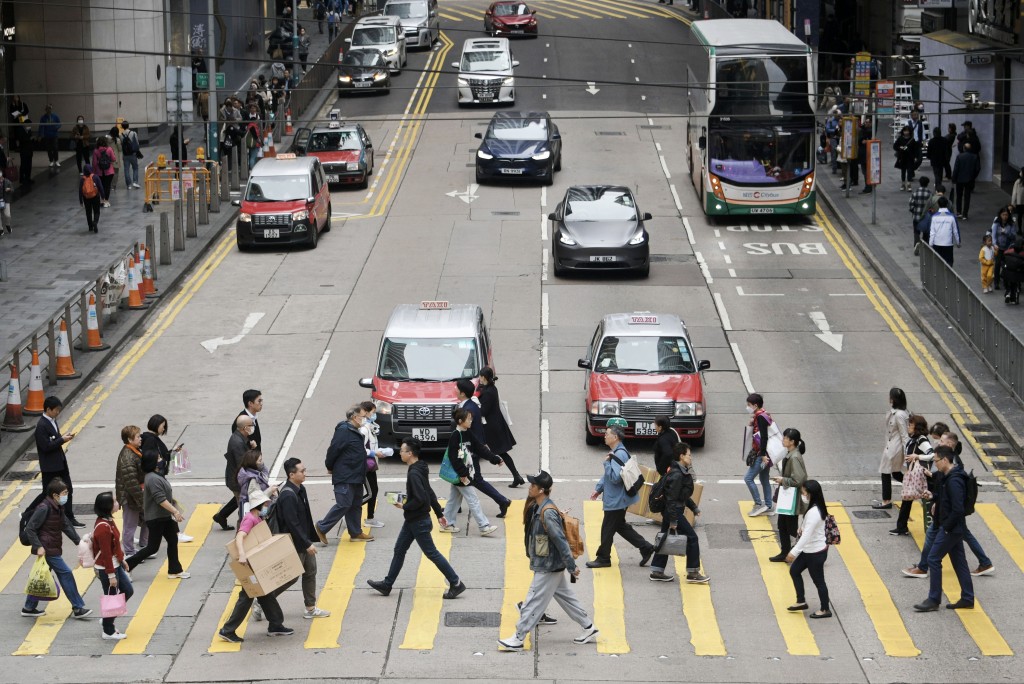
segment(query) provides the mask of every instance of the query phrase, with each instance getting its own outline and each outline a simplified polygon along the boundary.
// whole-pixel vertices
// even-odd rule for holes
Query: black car
[[[338,95],[366,92],[389,93],[391,84],[391,78],[389,69],[383,53],[379,49],[368,48],[364,49],[353,49],[344,54],[339,64],[338,81]]]
[[[637,271],[643,278],[649,274],[650,264],[649,236],[643,222],[653,219],[650,213],[640,213],[630,189],[624,186],[588,185],[570,187],[562,200],[548,217],[553,222],[552,239],[552,256],[555,276],[562,276],[571,271]]]
[[[509,111],[494,114],[484,134],[476,133],[475,137],[482,140],[476,155],[476,183],[482,183],[489,179],[539,179],[546,185],[552,185],[554,172],[561,170],[562,145],[559,131],[547,112],[527,112]]]

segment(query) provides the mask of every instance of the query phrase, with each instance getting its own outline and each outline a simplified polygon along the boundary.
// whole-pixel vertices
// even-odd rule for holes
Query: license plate
[[[525,170],[518,168],[502,168],[501,171],[502,174],[513,175],[522,175]]]
[[[514,29],[510,32],[513,34],[523,34],[524,32],[524,30],[520,29]]]
[[[280,233],[279,229],[263,229],[263,237],[266,239],[275,239],[280,237]]]
[[[354,85],[357,88],[366,88],[371,86],[373,84],[370,82],[355,82]]]
[[[336,174],[329,174],[326,176],[328,184],[329,183],[335,183],[339,182],[339,176]]]
[[[437,442],[437,432],[436,428],[412,428],[412,437],[413,437],[425,442]]]
[[[751,214],[774,214],[774,208],[752,208],[750,211]]]
[[[610,256],[590,256],[589,258],[590,262],[612,262],[616,261],[617,257],[612,255]]]
[[[634,431],[636,436],[653,436],[657,435],[654,423],[642,422],[635,423]]]
[[[493,101],[494,97],[494,95],[481,95],[477,98],[482,102],[488,102]]]

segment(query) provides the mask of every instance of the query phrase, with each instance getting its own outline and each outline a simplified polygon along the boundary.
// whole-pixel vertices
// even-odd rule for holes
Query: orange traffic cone
[[[12,431],[25,431],[35,428],[24,420],[21,401],[20,384],[17,367],[13,364],[10,366],[11,374],[8,391],[8,397],[4,419],[1,427],[3,430]]]
[[[139,291],[136,268],[133,257],[129,254],[127,271],[129,290],[128,304],[127,309],[144,309],[150,306],[143,301]]]
[[[289,135],[293,134],[292,116],[291,112],[290,107],[286,109],[286,125],[285,134]]]
[[[59,333],[56,344],[56,374],[59,379],[68,379],[81,377],[81,373],[75,370],[73,363],[66,322],[62,319],[60,324]]]
[[[150,251],[147,246],[144,252],[143,271],[143,278],[142,280],[144,292],[144,296],[148,298],[154,298],[159,296],[153,276],[152,261]]]
[[[85,349],[91,351],[97,351],[109,349],[109,345],[103,343],[100,333],[98,323],[98,318],[95,295],[90,293],[88,306],[87,319],[87,336]]]
[[[141,298],[145,298],[145,293],[143,281],[143,268],[142,264],[143,260],[142,258],[143,252],[140,247],[139,255],[134,257],[135,281]]]
[[[32,356],[32,362],[30,366],[30,380],[27,399],[22,412],[27,415],[41,415],[44,411],[44,391],[41,376],[41,371],[38,350],[33,349]]]

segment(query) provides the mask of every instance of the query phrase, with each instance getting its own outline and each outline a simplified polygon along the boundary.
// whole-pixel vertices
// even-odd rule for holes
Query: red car
[[[497,36],[510,36],[529,35],[536,38],[538,34],[538,23],[536,17],[536,10],[532,10],[525,3],[503,0],[492,3],[485,13],[484,22],[484,31],[490,35]]]
[[[361,188],[367,188],[374,169],[374,151],[371,139],[361,125],[332,120],[328,126],[315,126],[311,129],[305,128],[298,129],[292,149],[297,155],[317,157],[322,162],[328,185],[348,185],[353,184]]]

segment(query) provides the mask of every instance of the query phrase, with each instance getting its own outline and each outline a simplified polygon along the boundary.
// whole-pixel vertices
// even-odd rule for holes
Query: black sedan
[[[389,93],[391,84],[391,75],[383,53],[377,49],[368,48],[366,49],[354,49],[344,54],[339,64],[338,79],[338,95],[366,92]]]
[[[481,184],[490,179],[536,179],[547,185],[552,185],[554,172],[561,170],[562,145],[559,131],[547,112],[526,112],[510,111],[495,113],[484,134],[474,134],[481,142],[476,155],[476,181]]]
[[[562,276],[572,271],[636,271],[643,277],[649,276],[650,264],[649,236],[643,222],[653,219],[650,213],[640,213],[630,189],[624,186],[589,185],[569,187],[563,200],[548,217],[553,223],[552,238],[552,256],[555,276]]]

